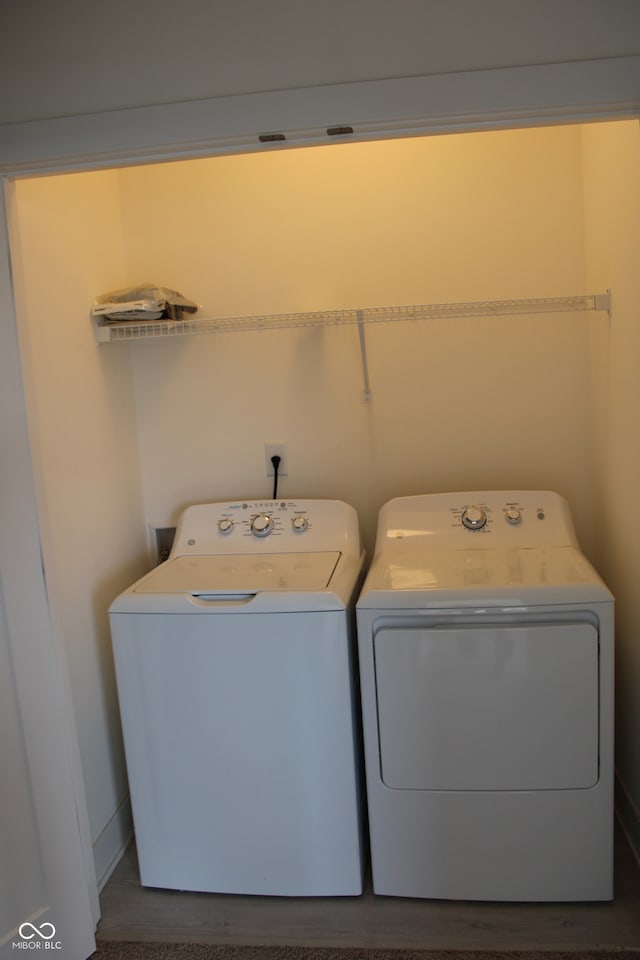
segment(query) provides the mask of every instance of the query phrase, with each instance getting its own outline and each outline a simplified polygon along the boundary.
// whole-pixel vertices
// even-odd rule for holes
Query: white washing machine
[[[191,506],[181,515],[170,557],[115,600],[109,612],[142,885],[198,891],[291,896],[359,895],[362,891],[363,859],[359,773],[360,729],[353,605],[361,580],[362,561],[357,517],[353,508],[339,501],[286,500],[261,502],[226,502]]]
[[[381,509],[374,559],[357,605],[357,617],[373,883],[375,893],[406,897],[514,901],[609,900],[613,895],[613,597],[579,549],[567,503],[555,493],[510,491],[426,495],[394,499]]]

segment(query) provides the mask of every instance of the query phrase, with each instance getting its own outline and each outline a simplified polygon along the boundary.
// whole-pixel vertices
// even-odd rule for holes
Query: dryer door
[[[390,788],[424,790],[535,790],[591,788],[598,779],[598,631],[591,622],[564,622],[556,623],[439,626],[434,627],[390,626],[379,628],[374,637],[376,687],[382,780]]]

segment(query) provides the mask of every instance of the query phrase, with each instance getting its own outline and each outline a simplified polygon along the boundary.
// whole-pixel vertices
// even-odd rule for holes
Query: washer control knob
[[[522,515],[520,509],[516,507],[512,506],[507,509],[505,515],[507,520],[509,524],[516,525],[520,523],[522,519]]]
[[[482,508],[475,506],[469,506],[463,511],[461,519],[464,526],[470,530],[478,530],[485,526],[487,520],[487,516],[485,512]]]
[[[272,532],[273,526],[272,518],[268,515],[264,514],[259,514],[251,520],[251,531],[253,535],[260,538],[268,536]]]
[[[305,532],[308,528],[308,521],[306,517],[302,516],[296,516],[292,518],[292,527],[295,532]]]
[[[233,521],[228,518],[221,518],[218,522],[218,528],[221,534],[229,534],[233,527]]]

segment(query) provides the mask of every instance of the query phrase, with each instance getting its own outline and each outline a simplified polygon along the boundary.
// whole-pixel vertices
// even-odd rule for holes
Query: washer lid
[[[162,564],[131,588],[135,594],[254,594],[264,591],[282,591],[323,590],[328,587],[340,557],[340,551],[331,552],[268,554],[258,556],[254,554],[187,556],[179,556]]]

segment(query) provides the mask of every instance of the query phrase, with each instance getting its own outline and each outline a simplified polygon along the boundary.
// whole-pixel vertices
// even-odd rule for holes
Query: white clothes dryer
[[[203,503],[188,508],[181,516],[169,558],[116,599],[109,612],[141,880],[143,885],[196,891],[293,896],[360,895],[363,873],[360,767],[360,716],[352,623],[362,564],[357,516],[352,507],[336,500]]]
[[[511,491],[424,495],[392,500],[381,509],[374,559],[357,605],[357,618],[373,884],[375,893],[407,897],[515,901],[607,900],[613,896],[613,597],[579,548],[566,501],[552,492]]]

